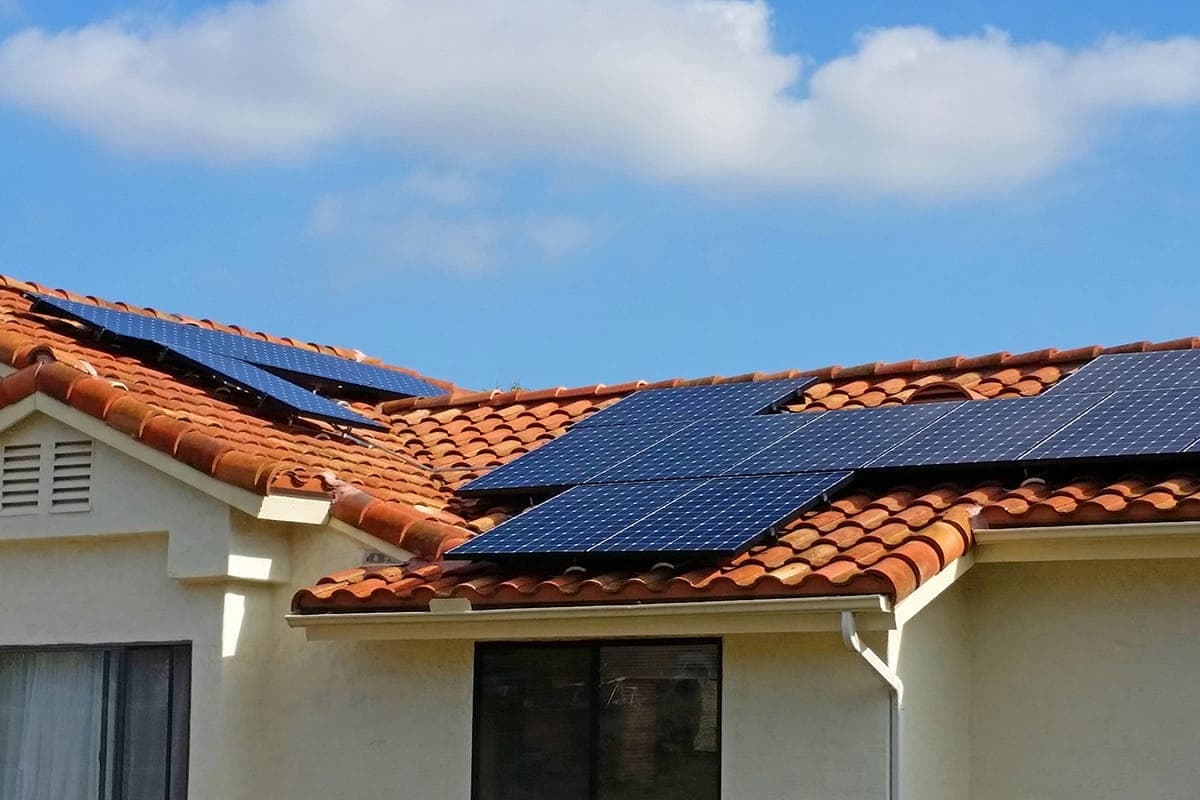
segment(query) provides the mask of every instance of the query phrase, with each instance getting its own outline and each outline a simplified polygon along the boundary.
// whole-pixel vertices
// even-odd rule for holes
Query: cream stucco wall
[[[905,625],[900,636],[898,671],[904,681],[904,705],[901,718],[903,796],[912,800],[961,800],[970,796],[969,731],[971,689],[969,672],[971,647],[967,595],[961,582],[948,589]]]
[[[189,641],[192,645],[192,692],[189,782],[192,798],[262,798],[259,772],[250,768],[257,739],[269,723],[255,712],[256,688],[267,679],[253,642],[283,626],[272,615],[275,590],[267,584],[221,580],[231,548],[243,559],[268,559],[270,553],[285,553],[272,540],[281,534],[273,526],[251,521],[238,511],[111,448],[94,443],[91,509],[85,512],[0,516],[0,645],[93,644]],[[80,440],[79,432],[37,413],[4,432],[0,444]],[[245,597],[244,605],[230,600]]]
[[[1094,800],[1181,800],[1200,796],[1200,604],[1200,562],[1192,561],[1108,561],[978,566],[967,576],[972,647],[970,680],[972,697],[970,735],[972,800],[1073,800],[1084,797]]]
[[[837,634],[782,634],[725,636],[723,654],[722,797],[727,799],[786,800],[855,800],[887,797],[888,695],[879,680],[843,646]]]

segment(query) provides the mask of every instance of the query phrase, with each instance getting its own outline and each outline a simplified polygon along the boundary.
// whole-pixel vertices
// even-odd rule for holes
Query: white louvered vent
[[[63,512],[86,511],[90,509],[90,494],[92,478],[92,442],[88,440],[55,442],[54,447],[50,491],[49,495],[51,512]]]
[[[41,443],[7,445],[0,448],[0,515],[32,514],[37,512],[39,504],[41,469]]]

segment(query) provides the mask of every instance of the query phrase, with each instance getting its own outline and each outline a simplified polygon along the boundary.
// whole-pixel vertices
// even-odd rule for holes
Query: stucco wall
[[[234,592],[258,596],[273,590],[208,581],[188,584],[169,576],[169,539],[185,552],[190,543],[212,551],[212,543],[235,535],[234,516],[229,507],[115,450],[96,443],[94,448],[92,507],[90,512],[0,516],[0,645],[93,644],[190,641],[193,647],[190,770],[192,798],[252,798],[253,771],[241,779],[236,765],[252,747],[262,725],[246,701],[248,671],[239,664],[252,650],[228,651],[247,618],[277,629],[281,625],[262,612],[230,619],[228,596]],[[80,433],[38,414],[6,431],[0,443],[81,439]],[[186,572],[190,563],[177,555],[175,564]]]
[[[977,566],[969,575],[970,623],[974,638],[971,666],[971,800],[1075,800],[1084,796],[1092,800],[1180,800],[1200,796],[1200,669],[1200,564],[1194,561],[1095,561],[1091,562]]]
[[[905,687],[902,721],[903,796],[912,800],[962,800],[969,797],[970,785],[969,763],[970,677],[970,657],[971,647],[967,596],[963,585],[959,583],[949,588],[905,625],[900,640],[899,672]]]
[[[372,796],[470,798],[473,647],[468,642],[308,642],[302,631],[287,628],[282,617],[289,610],[291,589],[277,591],[270,617],[272,630],[268,712],[272,729],[259,752],[259,770],[270,770],[272,787],[268,796],[301,800],[335,797]],[[327,531],[296,532],[293,555],[296,583],[313,582],[327,572],[361,563],[362,547]]]
[[[725,637],[724,662],[722,761],[722,797],[731,800],[860,800],[886,797],[888,729],[888,695],[874,675],[845,648],[836,634],[794,634],[786,635],[742,635]]]

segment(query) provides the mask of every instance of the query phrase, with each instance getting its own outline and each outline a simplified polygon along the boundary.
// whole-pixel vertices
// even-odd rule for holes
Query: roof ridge
[[[363,363],[413,376],[451,392],[460,390],[453,382],[428,376],[416,370],[386,362],[376,357],[369,357],[358,350],[332,345],[301,341],[288,337],[280,337],[261,331],[252,330],[239,326],[162,311],[149,307],[143,307],[124,302],[112,301],[89,295],[81,295],[66,289],[49,287],[35,282],[25,281],[0,273],[0,289],[22,292],[32,292],[59,297],[63,299],[131,313],[237,335]]]
[[[892,362],[871,362],[848,367],[833,365],[807,370],[790,370],[768,373],[757,372],[731,376],[714,375],[691,379],[675,378],[651,382],[639,380],[610,385],[599,383],[573,387],[556,387],[533,390],[452,391],[443,396],[424,398],[405,398],[383,402],[379,407],[386,416],[419,409],[437,409],[464,406],[504,405],[558,399],[613,396],[648,389],[813,377],[819,380],[836,380],[888,376],[913,376],[950,370],[969,370],[992,367],[1025,366],[1036,364],[1055,365],[1088,361],[1100,355],[1150,351],[1200,349],[1200,337],[1185,337],[1161,342],[1140,341],[1111,346],[1094,345],[1063,350],[1049,348],[1014,354],[1004,351],[975,356],[958,355],[926,360],[916,359]]]

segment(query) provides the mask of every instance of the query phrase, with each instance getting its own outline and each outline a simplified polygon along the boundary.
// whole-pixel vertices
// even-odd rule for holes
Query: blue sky
[[[601,16],[570,0],[548,6],[487,0],[477,4],[292,0],[237,7],[194,3],[0,0],[0,272],[74,290],[361,350],[475,388],[614,382],[1168,338],[1200,333],[1200,269],[1200,10],[1189,4],[1071,3],[711,3],[614,1]]]

